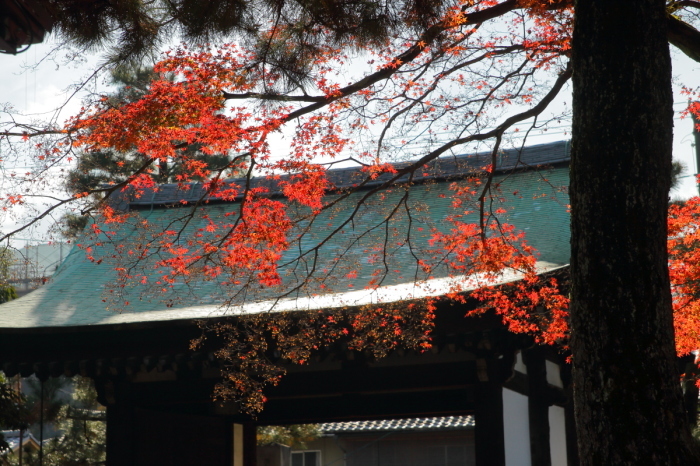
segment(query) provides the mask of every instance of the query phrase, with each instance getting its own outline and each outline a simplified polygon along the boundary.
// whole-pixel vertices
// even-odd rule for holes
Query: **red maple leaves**
[[[121,187],[135,196],[157,192],[158,166],[177,160],[185,169],[176,179],[180,191],[189,192],[191,180],[202,180],[203,194],[197,199],[183,198],[182,203],[196,208],[212,200],[238,201],[237,210],[216,218],[203,215],[199,224],[186,219],[181,227],[161,227],[144,219],[141,228],[155,232],[133,255],[138,259],[158,251],[157,284],[166,288],[194,275],[234,287],[252,284],[273,290],[285,281],[279,263],[300,233],[294,229],[305,222],[307,231],[318,227],[320,215],[338,215],[339,199],[350,199],[351,192],[339,192],[331,202],[326,196],[331,188],[324,163],[333,163],[357,143],[358,133],[371,141],[372,150],[354,150],[365,177],[356,184],[388,182],[374,193],[384,197],[396,180],[411,178],[429,161],[463,144],[501,138],[510,127],[537,115],[559,91],[542,95],[531,77],[548,70],[561,71],[570,49],[571,7],[565,1],[523,0],[516,2],[480,1],[478,6],[453,7],[421,37],[387,44],[372,56],[373,71],[345,87],[333,70],[346,59],[333,47],[321,44],[313,60],[310,86],[317,94],[283,92],[288,76],[241,46],[182,48],[168,54],[154,69],[160,76],[140,100],[118,106],[106,99],[72,119],[67,128],[75,136],[73,146],[89,152],[107,148],[138,154],[143,164]],[[513,226],[499,221],[500,211],[476,213],[477,221],[467,219],[470,213],[465,210],[448,218],[450,231],[431,231],[431,248],[444,258],[454,276],[469,277],[479,286],[455,285],[447,295],[461,302],[472,296],[482,303],[468,315],[494,310],[512,332],[532,334],[539,342],[565,344],[568,331],[568,299],[555,278],[540,276],[535,252]],[[311,313],[293,322],[283,315],[241,319],[247,325],[227,324],[219,329],[228,339],[219,356],[233,365],[219,394],[250,393],[256,410],[263,400],[260,384],[240,374],[245,370],[257,371],[267,383],[276,383],[281,371],[264,360],[269,336],[278,343],[288,359],[303,363],[320,343],[347,336],[356,349],[371,348],[381,354],[401,344],[422,350],[429,346],[434,306],[429,302],[363,308],[348,317]],[[693,200],[671,209],[669,246],[679,355],[699,348],[700,326],[698,232],[698,202]],[[402,172],[380,154],[416,155],[403,151],[412,134],[422,134],[430,147],[419,154],[427,159]],[[506,14],[516,8],[525,8],[528,15],[514,15],[507,32],[478,36],[482,20]],[[400,232],[386,233],[384,243],[367,247],[363,264],[380,264],[391,243],[407,246]],[[191,155],[191,146],[206,154],[226,154],[231,164],[214,169]],[[286,124],[294,127],[284,158],[271,150],[271,135],[283,133]],[[453,192],[454,208],[459,208],[484,188],[476,184]],[[336,275],[359,280],[362,263],[330,266]],[[436,134],[456,124],[464,136],[442,144]],[[497,125],[497,115],[514,103],[529,108]],[[285,198],[274,197],[270,189],[250,183],[251,176],[266,176]],[[102,204],[104,223],[119,223],[128,219]],[[377,288],[394,267],[374,272],[367,288]],[[245,167],[244,179],[234,183],[224,181],[229,169]],[[315,270],[319,247],[300,258],[308,270]],[[433,264],[423,256],[415,260],[429,278]],[[119,271],[122,278],[148,282],[145,276],[131,277],[127,267]],[[352,217],[332,233],[340,235],[354,223]],[[391,230],[388,218],[372,226],[376,230]],[[496,286],[511,271],[515,273],[510,284]],[[389,217],[408,205],[399,200]],[[569,77],[565,72],[557,78],[559,89]],[[469,67],[483,65],[481,71],[469,74]],[[402,142],[387,140],[398,125],[395,135]],[[485,167],[491,177],[496,163]],[[234,106],[233,101],[245,101],[250,105]],[[330,292],[325,281],[318,288]],[[105,234],[97,224],[95,234]]]
[[[679,355],[684,355],[700,348],[700,198],[694,197],[684,203],[671,205],[669,215],[669,266],[674,306],[674,319],[676,338],[676,347]]]

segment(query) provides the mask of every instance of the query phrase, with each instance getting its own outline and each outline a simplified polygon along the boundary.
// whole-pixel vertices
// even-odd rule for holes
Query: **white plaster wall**
[[[548,414],[550,430],[550,442],[551,464],[553,466],[567,466],[567,455],[565,415],[565,411],[564,408],[557,406],[550,406],[549,409]]]
[[[527,369],[523,361],[522,352],[523,351],[518,351],[516,354],[516,359],[514,367],[515,370],[521,373],[526,374],[527,374]]]
[[[344,451],[342,450],[338,439],[331,435],[323,436],[307,443],[307,450],[321,450],[321,465],[324,466],[328,465],[335,466],[345,466]]]
[[[504,441],[505,445],[505,450],[506,466],[531,466],[528,400],[526,396],[520,394],[504,387],[503,392]]]
[[[546,374],[547,382],[550,384],[563,389],[563,383],[561,379],[560,369],[559,365],[551,361],[547,360],[545,361],[546,367]]]

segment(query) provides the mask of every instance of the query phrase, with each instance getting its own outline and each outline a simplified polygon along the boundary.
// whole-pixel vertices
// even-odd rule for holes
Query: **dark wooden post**
[[[580,463],[578,453],[578,445],[576,432],[575,416],[573,398],[573,387],[569,386],[565,389],[569,400],[565,407],[566,438],[567,446],[567,455],[568,465],[573,466],[578,466]]]
[[[257,466],[257,425],[251,422],[247,422],[243,424],[243,430],[244,466]]]
[[[527,368],[528,384],[528,405],[530,436],[530,448],[532,465],[551,466],[550,438],[548,385],[546,371],[546,366],[543,348],[535,347],[524,352],[524,362]]]
[[[502,387],[499,383],[491,382],[477,382],[475,392],[475,446],[476,466],[505,466],[505,455],[503,409]]]
[[[693,356],[684,359],[690,360],[685,365],[684,375],[682,381],[684,406],[685,406],[688,421],[692,427],[697,424],[698,398],[699,392],[696,382],[696,379],[698,375],[698,367]]]
[[[118,403],[107,405],[106,450],[107,466],[112,466],[131,465],[136,463],[135,452],[134,419],[134,407],[129,403],[122,402]]]

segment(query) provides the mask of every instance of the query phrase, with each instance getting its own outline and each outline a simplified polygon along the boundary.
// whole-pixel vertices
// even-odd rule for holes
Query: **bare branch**
[[[700,32],[690,25],[671,15],[668,15],[668,41],[696,62],[700,62]],[[700,5],[700,2],[688,2],[695,4]]]
[[[223,92],[223,97],[228,100],[256,99],[261,100],[272,101],[295,102],[325,102],[328,98],[324,96],[310,96],[306,95],[300,96],[294,96],[277,94],[248,92],[246,93],[235,93]]]
[[[388,79],[402,68],[405,64],[413,61],[425,50],[445,31],[456,26],[444,22],[440,22],[432,26],[419,37],[411,47],[395,57],[391,66],[386,66],[380,70],[354,83],[340,89],[331,96],[327,96],[324,100],[292,112],[283,119],[289,121],[312,112],[340,99],[347,97],[380,81]],[[468,15],[461,26],[478,24],[502,15],[517,8],[517,0],[508,0],[493,7],[477,12]]]

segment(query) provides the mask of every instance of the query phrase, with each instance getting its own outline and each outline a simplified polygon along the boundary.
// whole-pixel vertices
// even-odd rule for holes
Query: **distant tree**
[[[66,377],[52,377],[42,382],[37,378],[33,376],[22,379],[22,390],[26,398],[26,405],[29,412],[29,416],[28,421],[31,429],[36,438],[40,437],[39,427],[42,422],[46,425],[53,424],[56,420],[60,410],[70,397],[70,393],[72,388],[72,380]]]
[[[26,404],[26,399],[13,385],[5,376],[1,371],[0,373],[0,430],[13,430],[26,429],[28,425],[28,417],[29,413]],[[3,435],[0,432],[0,454],[8,450],[9,446]]]
[[[267,445],[277,443],[289,446],[295,449],[302,449],[306,448],[308,443],[320,437],[321,433],[318,424],[302,424],[300,425],[272,426],[264,426],[258,427],[257,434],[257,441],[258,445]]]
[[[13,257],[10,248],[5,247],[0,249],[0,304],[18,298],[15,287],[9,283],[10,273],[10,267],[13,261]]]
[[[14,388],[6,378],[2,372],[0,372],[0,429],[13,430],[26,428],[29,414],[26,408],[24,396]],[[9,284],[9,269],[12,262],[12,257],[11,252],[8,248],[0,248],[0,304],[17,298],[15,287]],[[7,449],[8,444],[0,433],[0,454]]]
[[[67,173],[65,188],[72,194],[91,193],[94,203],[99,204],[103,198],[100,188],[128,181],[143,166],[146,156],[138,151],[134,146],[125,150],[117,150],[109,148],[84,152],[78,157],[76,166]],[[139,100],[148,93],[151,83],[161,77],[150,68],[138,68],[134,70],[119,68],[112,72],[112,84],[116,86],[116,91],[104,98],[105,105],[111,108],[117,108]],[[189,144],[185,150],[188,158],[206,169],[203,172],[219,172],[225,177],[237,176],[242,173],[243,163],[231,164],[231,158],[226,154],[209,154],[200,151],[201,144]],[[152,171],[153,179],[160,183],[177,182],[189,168],[184,166],[181,159],[160,159]],[[77,237],[89,222],[89,216],[74,212],[69,212],[63,215],[61,232],[64,237],[71,239]],[[202,180],[204,175],[187,176],[189,180]]]
[[[43,465],[84,466],[99,464],[105,461],[106,449],[106,426],[104,409],[96,400],[97,396],[92,381],[76,375],[73,379],[63,378],[53,378],[44,382],[45,408],[48,406],[44,419],[45,424],[50,422],[56,434],[45,442],[43,450]],[[36,432],[38,427],[36,423],[39,403],[37,392],[39,386],[37,382],[28,382],[31,386],[29,400],[27,404],[34,413],[33,419],[35,423],[32,427],[35,437],[39,438]],[[23,456],[23,465],[36,466],[40,464],[38,452],[28,451]],[[9,458],[9,466],[18,465],[18,457]]]
[[[45,458],[45,464],[53,464],[69,466],[78,466],[99,464],[105,461],[106,453],[106,420],[104,408],[96,401],[97,397],[92,380],[78,376],[72,380],[72,398],[60,408],[55,425],[62,433],[48,443]]]
[[[671,176],[671,190],[672,190],[678,187],[680,183],[682,175],[686,171],[687,167],[683,162],[679,161],[673,161],[672,165]]]

